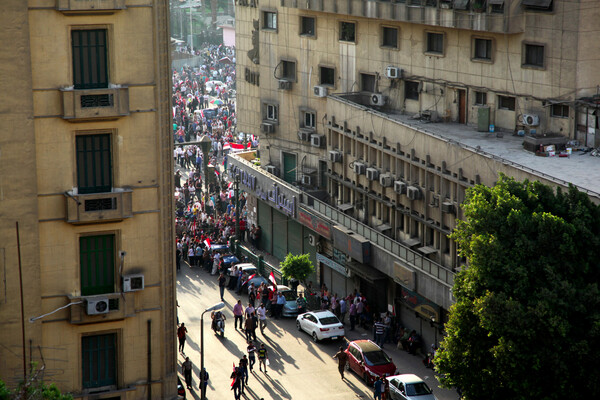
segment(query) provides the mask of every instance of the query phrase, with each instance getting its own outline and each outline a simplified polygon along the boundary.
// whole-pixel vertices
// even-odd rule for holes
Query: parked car
[[[213,254],[218,252],[219,253],[223,255],[224,254],[226,254],[230,252],[229,246],[226,244],[212,244],[210,248],[210,249]]]
[[[248,294],[248,285],[254,283],[254,287],[257,289],[263,283],[268,284],[266,285],[271,285],[271,282],[262,276],[256,275],[255,277],[243,283],[240,290],[242,294]]]
[[[395,365],[385,352],[376,344],[369,340],[357,340],[349,343],[348,347],[345,351],[348,356],[347,369],[352,370],[365,380],[366,385],[372,386],[374,382],[377,378],[386,375],[393,375],[397,373]]]
[[[251,263],[240,263],[233,265],[234,266],[240,268],[242,268],[242,271],[248,275],[246,276],[250,276],[257,273],[257,269],[255,265]],[[231,266],[229,266],[228,271],[228,275],[231,271]]]
[[[284,317],[296,317],[298,314],[298,309],[296,300],[297,298],[296,292],[289,287],[284,285],[278,285],[277,288],[278,292],[281,292],[285,298],[286,302],[283,307],[281,315]]]
[[[222,257],[222,268],[227,271],[231,268],[230,267],[234,265],[240,261],[236,256],[231,254],[227,254]]]
[[[311,335],[314,342],[318,342],[320,340],[329,339],[334,340],[343,338],[345,335],[344,327],[336,316],[331,311],[317,311],[313,312],[308,312],[298,315],[296,321],[296,326],[299,331],[304,331]]]
[[[389,381],[390,395],[391,400],[438,400],[426,383],[419,377],[413,374],[402,374],[398,375],[390,376],[386,378]]]

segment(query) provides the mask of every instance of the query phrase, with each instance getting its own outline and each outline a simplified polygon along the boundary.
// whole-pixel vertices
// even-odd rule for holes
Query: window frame
[[[297,62],[294,60],[286,58],[282,58],[280,59],[281,73],[279,79],[284,80],[291,82],[297,82]],[[291,66],[293,66],[293,76],[289,75],[290,74],[285,74],[288,69]]]
[[[373,93],[376,92],[377,84],[377,75],[376,73],[368,72],[360,72],[359,70],[359,75],[360,91],[363,92]],[[372,86],[373,84],[372,90],[367,90],[371,88],[365,88],[364,82],[364,79],[368,77],[373,80]]]
[[[400,30],[399,28],[386,25],[382,25],[381,28],[380,32],[381,36],[380,45],[381,48],[395,50],[399,50],[399,44],[400,42],[399,38]],[[385,43],[385,39],[386,37],[385,33],[386,29],[393,30],[397,31],[396,32],[395,39],[395,45],[390,45]]]
[[[475,62],[494,63],[494,41],[492,38],[479,36],[473,36],[471,44],[472,48],[471,55],[471,60]],[[486,41],[489,45],[489,50],[486,45],[486,52],[489,52],[489,58],[479,56],[477,53],[478,48],[477,45],[477,41]]]
[[[547,57],[546,50],[547,46],[542,43],[523,41],[522,44],[522,68],[544,70],[542,69],[546,69],[546,61]],[[536,64],[528,63],[528,51],[529,46],[534,46],[542,49],[542,60],[541,64]]]
[[[299,26],[299,35],[303,37],[314,38],[316,38],[316,23],[317,21],[315,17],[313,17],[305,15],[301,15],[300,17]],[[304,32],[304,23],[303,23],[305,19],[309,19],[313,21],[313,34]]]
[[[424,54],[432,56],[442,57],[445,55],[446,41],[446,36],[445,32],[427,30],[425,31],[424,50]],[[442,49],[439,51],[430,49],[430,39],[431,35],[436,35],[436,37],[441,37],[442,44],[441,45]]]
[[[271,32],[278,32],[278,14],[277,10],[271,9],[264,9],[262,10],[261,11],[261,29],[262,31]],[[274,27],[272,26],[267,25],[268,20],[272,23],[274,20]],[[267,14],[273,15],[274,19],[272,17],[271,19],[267,18]]]
[[[75,184],[79,194],[110,193],[115,186],[115,172],[114,168],[115,162],[113,143],[113,133],[109,131],[79,131],[75,133],[74,147],[75,175]],[[108,180],[102,184],[96,184],[92,186],[82,186],[82,181],[87,180],[82,174],[83,172],[80,164],[86,164],[86,159],[80,160],[80,152],[92,152],[96,153],[106,151],[108,152],[108,164],[105,178]],[[108,150],[101,149],[79,150],[79,141],[91,137],[99,137],[102,136],[108,136]],[[93,165],[98,161],[94,160]],[[95,181],[95,177],[90,179]],[[93,175],[97,175],[95,172]]]
[[[262,109],[263,107],[262,113],[263,121],[266,121],[274,123],[279,124],[279,106],[277,103],[273,102],[266,101],[262,103],[263,105]],[[270,117],[270,116],[273,112],[275,115]]]
[[[550,112],[552,118],[556,118],[567,119],[570,117],[570,108],[568,105],[564,104],[552,104]],[[563,114],[565,113],[555,113],[555,107],[560,107],[561,111],[564,111],[566,108],[566,115]]]
[[[418,101],[420,96],[420,93],[418,89],[420,83],[419,81],[415,81],[405,80],[404,85],[404,100]],[[410,97],[407,95],[410,93],[416,93],[416,98]],[[409,83],[411,87],[414,83],[417,87],[409,89]]]
[[[512,96],[498,95],[497,101],[497,108],[500,110],[516,112],[516,106],[517,100],[515,96]],[[512,99],[513,103],[513,104],[512,108],[504,106],[502,101],[506,99]]]
[[[340,20],[338,25],[339,33],[338,37],[338,41],[348,43],[352,43],[356,44],[357,42],[357,28],[358,24],[354,21]],[[351,41],[343,37],[343,30],[344,32],[343,25],[345,24],[352,24],[354,27],[353,37]]]
[[[108,88],[110,85],[111,71],[111,62],[110,51],[112,47],[111,44],[111,31],[107,25],[91,25],[89,26],[71,26],[69,34],[70,38],[70,54],[71,70],[73,86],[75,90],[104,89]],[[99,72],[95,75],[103,75],[100,79],[104,79],[104,82],[88,82],[83,77],[79,77],[80,83],[77,82],[77,76],[84,73],[83,69],[85,69],[82,62],[79,66],[75,61],[77,56],[76,51],[76,46],[74,42],[75,36],[76,33],[91,32],[99,32],[104,31],[104,49],[102,53],[104,68],[104,74]],[[90,73],[90,71],[85,71],[85,75]],[[85,58],[83,55],[77,58]],[[79,74],[75,71],[79,69]]]
[[[80,339],[81,351],[81,384],[84,391],[115,388],[118,386],[119,378],[119,331],[106,331],[104,332],[95,332],[83,334]],[[86,376],[92,374],[86,374],[86,370],[89,372],[101,370],[98,367],[103,360],[107,360],[107,358],[112,358],[112,366],[109,361],[103,369],[108,375],[112,375],[104,381],[90,379],[86,381]],[[111,337],[112,348],[104,346],[100,342],[95,345],[96,349],[86,347],[86,342],[90,342],[94,337],[99,339],[103,337]],[[97,357],[103,349],[103,357]],[[86,357],[87,353],[93,353],[91,356]],[[96,360],[95,368],[91,363]],[[92,382],[98,382],[98,385],[90,384]]]
[[[483,106],[488,104],[487,101],[487,92],[483,91],[473,91],[473,97],[474,101],[473,105],[478,106]],[[481,102],[478,100],[478,96],[483,96],[483,102]]]
[[[331,87],[335,87],[335,83],[336,79],[335,78],[336,74],[335,71],[335,67],[333,67],[326,65],[319,65],[319,84],[324,86]],[[333,83],[325,83],[323,80],[323,69],[333,70]]]
[[[116,279],[117,234],[113,231],[86,233],[78,237],[79,266],[80,278],[80,288],[82,296],[92,296],[113,293],[115,293]],[[84,249],[82,242],[95,239],[99,240],[103,238],[108,241],[95,248],[89,245]],[[99,284],[91,282],[99,278],[99,274],[104,275],[103,283]],[[106,245],[110,244],[110,248]],[[85,263],[83,259],[87,259]],[[108,265],[104,264],[108,261]],[[103,263],[101,258],[104,258]],[[110,282],[112,277],[112,284]]]
[[[305,128],[312,129],[316,130],[317,126],[317,113],[315,110],[306,108],[301,108],[300,111],[301,115],[300,126],[301,128]],[[313,125],[309,125],[305,122],[307,122],[307,116],[309,115],[313,115],[312,119]]]

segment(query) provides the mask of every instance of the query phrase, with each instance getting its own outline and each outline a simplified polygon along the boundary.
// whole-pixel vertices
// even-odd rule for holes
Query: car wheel
[[[312,338],[315,343],[319,342],[318,341],[318,338],[316,332],[313,332],[312,334]]]
[[[299,321],[296,321],[296,324],[298,331],[302,331],[301,325]]]
[[[348,362],[346,362],[345,367],[346,371],[350,371],[350,363]]]

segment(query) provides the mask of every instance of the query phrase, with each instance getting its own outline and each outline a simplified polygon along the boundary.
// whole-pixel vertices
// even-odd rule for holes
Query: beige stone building
[[[176,397],[176,325],[172,206],[172,148],[170,110],[169,1],[165,0],[6,0],[0,14],[0,260],[0,378],[12,387],[31,375],[30,364],[35,363],[34,372],[44,368],[38,376],[81,399],[164,399]]]
[[[600,2],[579,0],[401,0],[238,0],[236,10],[239,131],[260,136],[260,155],[262,168],[294,187],[303,213],[310,211],[313,219],[288,215],[288,221],[330,223],[333,234],[313,229],[319,281],[336,292],[347,293],[355,289],[368,293],[380,312],[395,306],[404,323],[419,330],[430,344],[438,339],[437,325],[452,302],[451,288],[455,271],[465,262],[457,253],[456,244],[447,237],[462,216],[460,207],[467,188],[478,183],[493,185],[501,172],[519,179],[538,180],[565,188],[570,182],[588,192],[593,201],[600,202],[599,167],[596,157],[583,156],[559,157],[559,152],[600,145],[598,114],[600,71],[596,66],[600,60]],[[267,233],[266,250],[285,247],[278,235]],[[275,221],[274,210],[264,222]],[[357,246],[369,253],[356,254]],[[285,183],[272,179],[280,188]],[[257,221],[261,222],[259,201]]]

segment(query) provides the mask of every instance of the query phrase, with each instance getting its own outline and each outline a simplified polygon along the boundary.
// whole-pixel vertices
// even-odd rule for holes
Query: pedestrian
[[[345,352],[343,347],[340,347],[338,352],[333,356],[333,358],[338,360],[338,370],[341,376],[341,379],[344,379],[344,371],[346,364],[348,356]]]
[[[375,341],[378,346],[383,349],[384,345],[383,340],[384,342],[385,329],[385,325],[382,321],[381,319],[378,319],[373,328],[374,329],[375,337]]]
[[[377,400],[382,400],[383,380],[383,378],[382,377],[378,377],[374,383],[374,399]]]
[[[244,325],[246,337],[246,341],[249,341],[253,339],[256,340],[256,337],[252,338],[252,335],[255,330],[255,321],[252,317],[252,315],[250,315],[245,321]]]
[[[243,307],[240,299],[234,306],[233,309],[234,319],[235,317],[234,326],[237,331],[238,327],[238,320],[239,322],[239,328],[242,329],[243,327]]]
[[[268,359],[267,349],[265,347],[264,343],[262,343],[261,346],[258,351],[259,369],[261,372],[262,370],[263,365],[264,367],[264,372],[267,373]]]
[[[193,367],[192,363],[189,358],[190,357],[186,357],[185,361],[182,364],[182,372],[184,376],[186,384],[187,389],[190,390],[192,389],[192,371]]]
[[[204,398],[205,396],[206,390],[209,378],[209,375],[205,368],[204,367],[200,373],[200,379],[201,383],[199,387],[201,391],[201,398],[204,394]]]
[[[241,394],[241,374],[239,368],[240,367],[235,367],[234,370],[230,376],[231,379],[233,379],[231,386],[231,390],[233,390],[235,400],[240,400]]]
[[[258,316],[261,335],[262,333],[264,337],[264,329],[267,325],[266,312],[265,306],[262,302],[257,311]]]
[[[243,384],[247,385],[248,383],[248,359],[246,355],[242,355],[244,356],[240,359],[239,365],[242,370],[244,379]],[[242,395],[244,391],[242,387]]]
[[[256,348],[252,341],[247,341],[248,345],[247,350],[248,353],[249,369],[251,373],[253,371],[253,367],[255,363],[256,357],[255,359]]]
[[[299,315],[300,314],[302,314],[306,312],[306,307],[307,303],[306,298],[305,298],[303,293],[301,292],[300,292],[296,301],[297,306]]]
[[[283,308],[286,303],[286,301],[285,297],[282,292],[278,292],[276,303],[277,307],[276,308],[276,313],[275,318],[278,319],[282,316],[282,312]]]
[[[220,273],[218,280],[221,301],[224,301],[224,295],[225,285],[226,279],[223,273]]]
[[[345,316],[347,312],[347,303],[345,298],[343,296],[339,301],[339,307],[340,321],[344,326],[344,322]]]
[[[187,329],[185,326],[183,322],[182,322],[180,326],[178,327],[177,334],[179,342],[179,349],[180,353],[184,354],[184,349],[186,337]]]
[[[350,329],[352,332],[355,328],[357,317],[356,304],[354,303],[352,303],[350,307],[349,314],[351,328]]]

